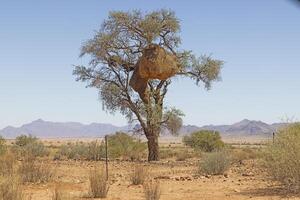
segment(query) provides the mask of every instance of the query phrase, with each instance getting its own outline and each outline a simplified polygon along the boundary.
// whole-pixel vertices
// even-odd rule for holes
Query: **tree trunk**
[[[158,139],[158,135],[156,134],[154,134],[149,137],[148,138],[148,161],[158,161],[159,159],[159,150]]]

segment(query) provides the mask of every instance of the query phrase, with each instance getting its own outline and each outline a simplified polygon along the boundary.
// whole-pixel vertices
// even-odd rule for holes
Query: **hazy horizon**
[[[187,2],[161,1],[109,1],[105,2],[95,1],[86,2],[82,1],[51,1],[43,2],[33,0],[29,2],[4,1],[0,8],[0,56],[0,129],[9,125],[17,127],[40,118],[46,121],[64,122],[69,121],[80,122],[85,124],[94,122],[109,123],[121,126],[127,124],[125,118],[119,114],[112,115],[102,110],[102,104],[98,100],[98,95],[95,89],[86,89],[84,83],[76,82],[72,72],[74,64],[87,64],[87,60],[79,57],[81,44],[93,36],[111,10],[121,10],[125,11],[135,9],[146,11],[168,8],[175,11],[181,23],[182,48],[193,50],[197,55],[210,54],[214,57],[226,61],[222,73],[222,81],[213,84],[212,90],[207,91],[202,87],[197,87],[190,81],[178,78],[170,88],[165,105],[177,107],[185,113],[184,124],[190,124],[199,126],[211,124],[232,124],[243,119],[258,120],[268,123],[280,122],[286,117],[298,120],[300,116],[299,102],[300,98],[300,58],[300,9],[288,0],[246,1],[231,0],[225,2],[213,0],[209,1],[191,1]]]

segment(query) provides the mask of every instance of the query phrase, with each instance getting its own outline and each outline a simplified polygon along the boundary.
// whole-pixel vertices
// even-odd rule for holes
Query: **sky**
[[[297,121],[300,117],[300,7],[288,0],[254,0],[250,1],[232,0],[192,0],[188,1],[156,0],[96,1],[92,0],[86,1],[57,0],[45,1],[35,0],[21,1],[12,0],[8,1],[0,1],[0,129],[9,125],[18,126],[40,118],[45,120],[61,122],[72,121],[86,123],[99,122],[123,125],[127,123],[124,117],[119,114],[112,115],[102,110],[102,105],[99,100],[97,90],[92,88],[86,88],[84,83],[76,82],[72,72],[75,64],[87,64],[87,59],[79,58],[80,48],[85,41],[91,38],[100,27],[103,20],[107,18],[109,11],[114,10],[128,11],[136,9],[147,12],[163,8],[175,11],[181,23],[182,48],[192,50],[196,55],[210,54],[215,58],[225,61],[222,71],[222,81],[215,83],[210,91],[206,91],[203,87],[196,86],[189,80],[178,78],[173,83],[167,96],[167,105],[177,107],[185,113],[184,124],[202,125],[211,124],[230,124],[244,119],[261,120],[268,123],[279,122],[286,118],[292,118]]]

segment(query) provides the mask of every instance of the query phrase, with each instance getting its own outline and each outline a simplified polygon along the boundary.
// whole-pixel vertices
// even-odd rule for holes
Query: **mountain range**
[[[76,122],[55,122],[45,121],[41,119],[37,120],[19,127],[15,127],[9,126],[1,130],[0,131],[0,135],[6,138],[14,138],[22,134],[30,134],[40,138],[79,138],[84,137],[88,138],[99,137],[103,137],[107,134],[111,134],[117,131],[129,131],[131,126],[116,126],[111,124],[99,123],[84,124]],[[252,136],[259,135],[268,136],[270,135],[279,128],[285,125],[284,123],[280,123],[268,124],[261,121],[257,121],[245,119],[241,121],[230,125],[208,125],[200,127],[192,125],[184,125],[180,131],[180,135],[186,135],[198,130],[211,130],[220,132],[222,136]]]

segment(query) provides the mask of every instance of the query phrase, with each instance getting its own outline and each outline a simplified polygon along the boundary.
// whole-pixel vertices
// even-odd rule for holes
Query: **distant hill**
[[[230,125],[209,125],[200,127],[194,126],[184,126],[180,132],[183,134],[188,134],[194,131],[201,130],[211,130],[220,132],[222,136],[257,136],[255,135],[266,136],[271,135],[272,133],[276,131],[280,128],[286,125],[285,123],[280,123],[268,124],[261,121],[257,121],[245,119],[241,121]]]
[[[24,134],[30,134],[36,136],[40,138],[69,138],[92,137],[102,137],[107,134],[113,133],[117,131],[123,130],[127,130],[129,127],[121,127],[115,126],[111,124],[97,123],[92,123],[87,125],[75,122],[68,122],[64,123],[58,122],[51,122],[40,119],[27,124],[26,124],[18,128],[12,127],[10,126],[0,130],[0,135],[6,138],[14,138],[19,135]]]
[[[19,135],[24,134],[30,134],[36,136],[40,138],[70,138],[93,137],[103,137],[104,135],[113,133],[117,131],[126,131],[130,130],[129,126],[125,126],[121,127],[110,124],[98,123],[84,124],[76,122],[55,122],[45,121],[40,119],[24,125],[18,128],[10,126],[0,130],[0,135],[6,138],[14,138]],[[285,125],[284,123],[269,124],[259,121],[255,121],[246,119],[239,122],[235,123],[231,125],[209,125],[200,127],[192,125],[184,125],[180,131],[180,135],[186,135],[198,130],[212,130],[220,132],[224,136],[248,136],[263,135],[267,136],[271,134],[279,128]]]

